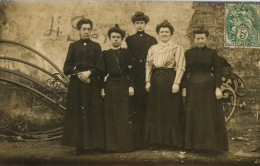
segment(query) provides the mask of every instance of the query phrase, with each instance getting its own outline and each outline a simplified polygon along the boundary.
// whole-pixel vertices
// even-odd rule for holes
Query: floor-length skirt
[[[225,123],[224,114],[222,109],[221,100],[217,100],[215,94],[216,87],[214,77],[209,74],[211,73],[196,73],[192,74],[187,82],[187,88],[185,124],[185,148],[192,150],[228,150],[228,144],[226,128]]]
[[[148,95],[145,89],[145,62],[136,62],[135,66],[134,64],[135,78],[135,94],[133,98],[134,98],[134,105],[135,115],[137,130],[137,134],[136,136],[138,141],[138,145],[140,148],[144,146],[144,130],[145,114],[147,107],[147,97]]]
[[[173,69],[155,69],[152,71],[151,82],[151,87],[148,99],[148,103],[146,115],[145,128],[145,142],[147,146],[165,146],[173,148],[176,147],[183,147],[183,134],[182,115],[181,110],[182,112],[182,105],[181,107],[182,102],[180,92],[176,93],[172,93],[172,87],[176,73]]]
[[[132,151],[136,149],[136,127],[134,123],[134,113],[132,99],[129,95],[129,85],[127,79],[123,77],[115,77],[117,78],[108,77],[105,87],[105,116],[105,147],[106,151],[113,152],[127,152]]]
[[[78,148],[82,148],[90,150],[97,149],[104,149],[104,136],[103,113],[103,104],[102,99],[100,95],[100,83],[97,77],[91,78],[91,83],[85,83],[79,80],[77,76],[71,76],[70,83],[68,91],[68,95],[67,108],[64,123],[64,130],[62,142],[62,145],[75,147]]]

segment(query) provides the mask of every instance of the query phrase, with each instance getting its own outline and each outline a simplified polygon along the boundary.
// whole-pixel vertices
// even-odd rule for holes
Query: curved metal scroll
[[[67,76],[50,60],[45,56],[36,50],[28,46],[21,43],[7,40],[0,39],[0,43],[7,43],[19,46],[33,52],[35,56],[39,56],[49,63],[57,72],[56,73],[52,73],[45,69],[35,64],[29,62],[25,60],[6,56],[5,57],[1,56],[0,59],[5,60],[18,62],[32,67],[50,76],[50,78],[44,82],[40,81],[33,77],[16,70],[7,69],[7,68],[0,67],[0,71],[8,74],[12,74],[13,76],[23,78],[23,79],[31,82],[33,84],[20,83],[21,79],[13,79],[15,80],[9,79],[9,75],[0,75],[0,81],[5,82],[26,90],[28,92],[37,97],[35,101],[38,102],[35,104],[40,104],[44,103],[50,107],[54,108],[59,114],[64,115],[66,110],[65,105],[65,97],[67,93],[67,88],[69,84],[69,80]],[[10,125],[14,123],[14,125],[26,125],[26,123],[23,123],[23,120],[11,119],[2,116],[9,116],[8,112],[2,115],[0,111],[0,137],[3,137],[7,139],[18,140],[30,141],[39,140],[50,140],[59,138],[62,136],[63,128],[58,126],[52,130],[42,131],[26,132],[29,130],[23,130],[23,131],[15,129],[15,131]],[[19,80],[19,82],[15,81]]]
[[[29,50],[35,53],[41,57],[45,60],[58,71],[61,76],[62,74],[62,77],[67,81],[65,82],[69,82],[69,80],[67,76],[57,67],[54,63],[45,56],[36,50],[28,46],[21,43],[8,40],[4,40],[0,39],[0,44],[1,42],[4,43],[8,43],[20,46]]]
[[[227,84],[229,83],[222,83],[221,90],[223,94],[222,100],[224,115],[225,113],[225,121],[228,122],[231,118],[237,106],[237,96],[235,92],[232,87]]]
[[[37,95],[43,97],[43,99],[42,100],[51,106],[54,106],[60,113],[64,114],[66,109],[65,107],[56,101],[52,99],[46,95],[28,86],[21,83],[16,82],[12,80],[0,77],[0,81],[4,81],[5,82],[10,83],[23,88],[27,90],[33,94],[33,95]]]
[[[9,60],[19,62],[33,67],[47,74],[52,77],[54,77],[56,73],[54,74],[53,74],[50,72],[32,63],[22,60],[16,58],[6,57],[0,57],[0,59]],[[63,81],[63,80],[58,77],[57,78],[60,82],[66,86],[68,86],[68,82]]]
[[[51,91],[50,92],[50,87],[48,86],[46,86],[40,82],[33,78],[20,72],[15,71],[8,69],[7,69],[0,67],[0,71],[6,72],[12,74],[16,75],[29,80],[34,83],[40,86],[43,90],[39,90],[39,91],[47,93],[48,91],[48,93],[52,93],[56,97],[60,99],[60,98],[64,98],[62,96],[55,92]]]

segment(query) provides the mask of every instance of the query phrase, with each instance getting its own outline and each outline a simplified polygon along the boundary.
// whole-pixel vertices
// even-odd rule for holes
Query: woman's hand
[[[147,82],[145,86],[146,91],[149,92],[150,92],[151,84],[150,82]]]
[[[183,88],[182,91],[182,96],[185,97],[186,97],[187,91],[186,93],[186,88]]]
[[[90,74],[91,76],[91,71],[89,70],[87,71],[80,72],[82,75],[83,76],[87,78],[89,78]]]
[[[216,98],[219,99],[223,98],[222,97],[222,92],[220,88],[216,88],[215,95],[216,93]]]
[[[174,83],[172,87],[172,93],[176,93],[179,92],[179,85],[175,83]]]
[[[134,88],[133,87],[129,87],[129,96],[133,96],[134,94]]]
[[[101,90],[101,95],[104,99],[105,96],[105,92],[103,87]]]
[[[78,78],[83,82],[86,83],[90,83],[90,81],[89,77],[91,74],[91,72],[89,71],[83,71],[85,72],[81,72],[77,74]]]

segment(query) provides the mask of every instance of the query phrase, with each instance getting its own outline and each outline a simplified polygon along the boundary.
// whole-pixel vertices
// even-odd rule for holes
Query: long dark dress
[[[137,32],[137,33],[130,36],[126,38],[126,41],[128,48],[131,52],[133,56],[134,60],[133,68],[135,75],[135,89],[134,102],[136,117],[136,121],[139,129],[140,143],[139,141],[140,146],[143,146],[144,142],[143,143],[144,135],[144,128],[145,114],[147,102],[147,93],[145,89],[145,64],[149,48],[154,45],[157,44],[157,40],[152,36],[144,32]]]
[[[216,51],[206,47],[202,48],[193,48],[186,51],[185,56],[187,64],[186,67],[186,80],[184,79],[187,90],[186,104],[185,143],[185,148],[193,150],[228,150],[228,146],[227,135],[224,116],[221,104],[221,100],[217,100],[215,94],[216,87],[220,88],[221,84],[221,70],[219,61],[218,56]]]
[[[103,117],[103,105],[100,94],[101,87],[100,82],[99,76],[101,73],[100,71],[103,67],[99,65],[98,61],[102,60],[102,51],[100,45],[90,40],[80,40],[70,44],[67,57],[64,66],[64,73],[67,75],[71,75],[69,87],[68,92],[68,100],[66,113],[64,123],[64,130],[62,142],[62,145],[92,150],[93,149],[104,149],[104,140]],[[79,80],[79,79],[75,74],[81,71],[86,71],[91,69],[90,83],[85,83]]]
[[[133,107],[132,99],[129,95],[129,87],[134,87],[133,75],[130,68],[128,68],[132,66],[130,55],[126,49],[119,48],[121,49],[115,50],[111,49],[103,52],[103,56],[105,69],[106,73],[104,75],[109,74],[105,84],[105,101],[104,105],[105,111],[105,147],[106,151],[117,152],[125,152],[132,151],[136,149],[136,141],[135,134],[136,128],[134,124],[133,117],[134,112]]]

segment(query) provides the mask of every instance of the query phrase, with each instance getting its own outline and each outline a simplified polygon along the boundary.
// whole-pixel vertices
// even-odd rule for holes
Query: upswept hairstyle
[[[156,26],[156,31],[159,35],[160,28],[165,28],[166,27],[167,29],[168,27],[171,33],[171,36],[174,32],[174,29],[172,25],[166,20],[164,20],[164,21]]]
[[[125,36],[125,31],[121,29],[120,28],[118,24],[115,24],[115,26],[110,28],[108,31],[108,37],[110,38],[111,37],[111,33],[115,32],[121,34],[122,40]]]
[[[90,24],[92,30],[93,28],[93,23],[90,19],[86,19],[84,18],[80,20],[79,20],[77,24],[77,28],[79,31],[83,23],[84,24]]]

